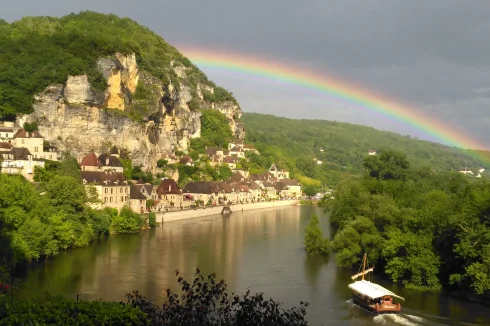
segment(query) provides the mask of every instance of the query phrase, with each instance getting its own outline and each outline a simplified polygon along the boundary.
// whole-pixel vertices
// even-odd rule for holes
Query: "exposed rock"
[[[191,138],[201,137],[200,111],[190,111],[187,103],[192,100],[192,88],[185,83],[181,83],[179,90],[171,83],[165,85],[158,79],[145,72],[139,72],[135,55],[117,55],[99,59],[97,63],[99,69],[107,80],[108,84],[105,94],[95,91],[91,86],[86,75],[68,77],[66,84],[51,85],[35,97],[34,112],[18,118],[17,124],[22,126],[24,122],[38,121],[40,133],[54,145],[78,158],[90,151],[101,153],[107,151],[114,145],[128,151],[134,166],[141,166],[155,173],[157,160],[165,154],[172,153],[177,149],[187,151]],[[232,131],[242,139],[244,135],[244,127],[237,121],[242,113],[239,106],[232,102],[211,104],[211,108],[218,110],[228,117]],[[150,97],[143,99],[132,99],[139,81],[150,91]],[[144,121],[135,121],[128,118],[128,109],[146,113]],[[207,85],[198,85],[196,94],[203,101],[201,89],[214,93],[214,88]],[[187,78],[184,67],[177,65],[174,69],[179,78]]]
[[[68,103],[77,104],[87,104],[96,105],[101,103],[102,99],[100,95],[93,89],[88,80],[87,75],[81,75],[77,76],[68,76],[67,82],[64,88],[63,94],[65,98]]]

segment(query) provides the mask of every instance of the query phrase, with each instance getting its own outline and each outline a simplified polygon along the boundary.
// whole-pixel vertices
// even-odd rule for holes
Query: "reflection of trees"
[[[330,256],[324,256],[316,254],[306,254],[304,264],[305,270],[305,274],[310,285],[310,289],[315,293],[317,292],[319,287],[318,283],[318,279],[320,274],[321,269],[325,267],[329,263]]]
[[[73,296],[80,292],[83,298],[91,299],[124,300],[124,294],[137,289],[150,299],[160,303],[165,300],[165,289],[170,288],[177,291],[175,269],[192,276],[198,264],[204,275],[215,272],[218,279],[225,279],[231,291],[237,288],[237,281],[241,267],[244,243],[252,241],[266,241],[277,234],[284,234],[281,241],[299,232],[299,209],[278,209],[278,210],[237,213],[225,218],[218,216],[165,224],[154,229],[142,232],[139,236],[117,236],[95,243],[87,248],[69,251],[29,272],[26,285],[31,293],[38,294],[46,290],[51,292]],[[280,242],[273,242],[270,248],[280,246]]]

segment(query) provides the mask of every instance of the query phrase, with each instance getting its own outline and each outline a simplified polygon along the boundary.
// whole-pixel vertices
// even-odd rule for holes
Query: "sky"
[[[246,1],[226,0],[144,0],[132,1],[110,0],[15,0],[0,0],[5,3],[0,13],[0,17],[11,22],[26,16],[60,16],[74,12],[89,10],[129,17],[150,28],[181,50],[190,47],[216,51],[225,50],[252,57],[257,56],[341,79],[420,111],[443,123],[457,133],[472,138],[484,148],[490,147],[490,43],[487,38],[490,33],[490,2],[486,0],[388,0],[250,0]],[[341,121],[367,125],[424,139],[439,141],[434,137],[361,106],[335,100],[327,94],[271,79],[242,75],[213,68],[201,68],[211,80],[233,92],[245,112],[258,112],[294,118],[311,118]]]

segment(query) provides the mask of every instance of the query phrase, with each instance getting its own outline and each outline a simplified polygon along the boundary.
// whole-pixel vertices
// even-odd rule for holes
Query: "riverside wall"
[[[177,211],[173,211],[161,213],[156,213],[156,219],[157,223],[165,223],[172,222],[201,217],[213,215],[220,215],[222,212],[224,206],[218,206],[214,207],[199,208]],[[235,213],[252,210],[261,209],[277,208],[281,207],[299,205],[299,200],[283,200],[285,201],[264,202],[244,204],[237,204],[229,206],[232,212],[231,217]]]

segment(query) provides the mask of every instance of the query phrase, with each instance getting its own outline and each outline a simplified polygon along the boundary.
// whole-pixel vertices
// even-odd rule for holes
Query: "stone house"
[[[15,147],[19,147],[26,148],[30,151],[34,158],[39,159],[44,159],[48,160],[57,161],[61,158],[61,154],[56,147],[51,146],[44,148],[44,139],[38,131],[29,132],[24,129],[20,129],[16,131],[13,137],[13,143]]]
[[[294,179],[283,179],[275,183],[275,185],[276,189],[280,197],[285,198],[297,198],[301,196],[302,192],[301,187],[298,181]]]
[[[288,179],[289,177],[289,172],[285,170],[279,170],[275,164],[272,164],[269,170],[269,174],[275,178],[279,180],[284,179]]]
[[[42,160],[33,156],[27,148],[20,148],[14,147],[9,143],[4,143],[0,146],[1,168],[1,172],[9,174],[20,174],[24,176],[27,180],[31,181],[33,180],[34,172],[35,167],[40,167],[44,168],[45,162]]]
[[[216,205],[221,203],[225,200],[226,196],[226,189],[223,185],[219,185],[219,183],[214,181],[193,181],[185,185],[182,191],[184,197],[194,201],[201,201],[205,206],[209,203],[216,204]]]
[[[122,173],[124,171],[124,167],[119,159],[119,157],[111,153],[112,154],[103,154],[99,155],[98,160],[99,161],[101,165],[101,169],[105,171],[109,171],[118,172]]]
[[[229,155],[234,156],[241,158],[245,158],[245,153],[242,148],[243,147],[237,146],[235,146],[230,149],[229,150]]]
[[[140,190],[136,185],[131,185],[130,188],[130,193],[129,206],[133,211],[137,213],[142,214],[148,211],[147,205],[147,201],[148,199]]]
[[[100,203],[92,205],[96,208],[107,207],[111,207],[120,210],[126,205],[130,205],[130,186],[125,179],[123,174],[119,172],[105,171],[92,171],[82,170],[82,180],[87,189],[92,186],[97,192]]]
[[[273,182],[265,181],[267,182],[263,182],[264,192],[264,198],[267,200],[273,200],[278,199],[278,196],[277,191]]]
[[[13,122],[6,121],[4,122],[0,122],[0,141],[5,142],[9,142],[14,139],[13,138],[15,133],[14,124]]]
[[[164,179],[157,188],[156,192],[157,194],[157,198],[161,205],[164,210],[171,210],[187,208],[190,203],[189,201],[185,201],[183,196],[182,191],[175,181],[176,180],[170,179]]]
[[[231,169],[237,169],[237,164],[239,164],[239,159],[237,157],[233,156],[226,156],[223,160],[223,162],[227,164],[230,168]]]

